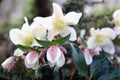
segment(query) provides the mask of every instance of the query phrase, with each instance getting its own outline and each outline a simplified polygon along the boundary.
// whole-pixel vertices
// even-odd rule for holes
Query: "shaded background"
[[[48,16],[52,14],[52,3],[55,2],[59,4],[60,4],[63,9],[63,12],[66,13],[70,11],[83,12],[83,15],[78,25],[77,24],[75,28],[77,31],[79,37],[80,29],[84,29],[89,30],[90,27],[100,27],[100,28],[109,26],[110,23],[112,19],[112,15],[115,10],[120,8],[120,0],[0,0],[0,64],[8,57],[12,55],[13,55],[14,49],[16,48],[10,40],[9,37],[9,30],[13,28],[21,28],[21,27],[24,22],[24,17],[26,16],[28,19],[29,23],[31,23],[34,17],[39,16],[44,16],[42,17]],[[120,42],[117,42],[118,48],[120,43]],[[119,51],[119,48],[116,49]],[[0,70],[2,69],[0,66]]]

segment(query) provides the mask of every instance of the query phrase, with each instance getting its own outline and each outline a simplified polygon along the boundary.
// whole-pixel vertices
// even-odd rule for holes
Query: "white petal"
[[[56,64],[58,68],[59,67],[62,67],[65,63],[65,58],[62,52],[61,55],[59,59],[58,59]]]
[[[115,49],[114,45],[112,41],[110,41],[105,45],[103,46],[103,50],[108,53],[110,54],[114,54],[115,53]]]
[[[63,30],[60,34],[63,36],[68,36],[66,35],[71,34],[70,37],[70,39],[68,40],[74,41],[78,38],[77,37],[75,29],[71,27],[66,27],[65,30]]]
[[[86,30],[85,29],[81,29],[80,32],[80,37],[83,38],[84,38],[85,33],[86,35]]]
[[[47,29],[51,29],[52,27],[52,17],[50,16],[48,17],[38,17],[34,18],[34,22],[35,22],[44,27]]]
[[[48,38],[47,36],[48,40],[52,41],[57,34],[59,34],[59,32],[53,29],[52,29],[48,31]]]
[[[99,51],[103,51],[102,50],[100,46],[98,46],[94,49],[96,50]]]
[[[97,35],[95,34],[100,32],[99,29],[95,30],[95,28],[90,28],[90,34],[91,36],[95,36]]]
[[[118,17],[120,14],[120,9],[116,10],[113,14],[113,17],[114,19]]]
[[[116,26],[115,28],[114,26],[114,31],[116,35],[120,35],[120,26]]]
[[[43,26],[35,22],[34,21],[31,25],[31,32],[37,39],[44,40],[46,36],[46,29],[43,27],[41,27]]]
[[[25,16],[25,22],[22,27],[21,30],[22,35],[24,35],[28,33],[30,33],[30,26],[29,26],[27,18]]]
[[[89,49],[94,49],[97,45],[95,41],[95,37],[89,37],[87,43],[88,50]]]
[[[22,56],[23,56],[23,53],[25,53],[21,50],[17,48],[14,52],[14,56],[19,56],[17,57]]]
[[[107,38],[115,39],[116,35],[114,31],[110,28],[102,28],[100,31],[100,33],[106,37]]]
[[[33,70],[34,70],[38,69],[40,65],[39,66],[39,61],[37,61],[35,65],[31,67]]]
[[[85,48],[83,55],[84,53],[85,60],[87,65],[90,65],[92,62],[93,61],[92,56],[87,48],[86,50]]]
[[[23,45],[22,41],[22,37],[21,33],[19,29],[13,29],[11,30],[10,30],[9,34],[11,41],[15,44],[19,44]]]
[[[81,17],[82,15],[82,13],[70,12],[66,14],[65,17],[65,21],[70,25],[76,25]]]
[[[59,48],[60,47],[55,46],[51,46],[47,51],[47,60],[51,63],[53,64],[57,62],[56,61],[60,58],[62,52],[61,51]]]
[[[62,10],[62,8],[60,7],[61,6],[55,3],[53,3],[53,16],[54,18],[58,18],[63,19],[64,17]]]

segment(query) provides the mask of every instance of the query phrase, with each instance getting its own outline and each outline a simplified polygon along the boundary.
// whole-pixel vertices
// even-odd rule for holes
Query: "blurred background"
[[[25,16],[28,18],[29,24],[32,22],[33,18],[37,16],[41,16],[45,17],[46,16],[50,16],[52,13],[52,3],[54,2],[60,4],[62,8],[64,13],[66,14],[66,13],[71,11],[82,12],[83,14],[83,15],[78,25],[77,24],[75,28],[77,31],[79,37],[80,29],[84,29],[89,30],[90,27],[100,27],[100,28],[109,26],[109,25],[112,20],[112,15],[114,11],[120,8],[120,0],[0,0],[0,64],[8,57],[12,55],[13,55],[14,49],[16,48],[10,40],[9,37],[9,30],[13,28],[21,28],[21,27],[24,22],[24,18]],[[0,66],[0,78],[2,73],[1,73],[2,71]]]

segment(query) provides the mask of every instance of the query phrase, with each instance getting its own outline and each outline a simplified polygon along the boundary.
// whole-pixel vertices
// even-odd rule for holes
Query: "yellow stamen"
[[[97,43],[100,43],[104,41],[105,37],[99,34],[97,34],[95,40]]]
[[[58,30],[63,30],[65,27],[65,22],[64,21],[60,19],[56,19],[53,23],[53,25],[56,31],[57,30],[60,31]]]
[[[34,37],[31,35],[26,35],[23,39],[23,43],[25,46],[29,46],[33,43]]]

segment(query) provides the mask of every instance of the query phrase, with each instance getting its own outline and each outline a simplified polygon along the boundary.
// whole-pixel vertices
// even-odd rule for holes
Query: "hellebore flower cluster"
[[[24,63],[27,68],[38,69],[40,65],[41,65],[43,60],[46,62],[44,58],[45,57],[47,58],[48,62],[48,64],[52,67],[56,65],[58,67],[62,67],[65,63],[65,59],[64,52],[66,49],[64,47],[55,45],[53,44],[46,49],[46,52],[42,53],[42,49],[41,52],[37,52],[34,47],[44,47],[44,46],[38,43],[37,40],[41,40],[45,41],[48,40],[52,42],[55,38],[55,36],[60,35],[62,37],[64,37],[70,34],[70,36],[69,40],[74,41],[77,39],[77,35],[75,29],[69,26],[72,25],[76,25],[81,17],[82,15],[82,13],[71,12],[67,13],[64,17],[62,10],[62,9],[58,4],[54,3],[53,4],[53,14],[51,16],[47,17],[38,17],[34,18],[34,20],[30,26],[28,23],[28,21],[26,17],[25,18],[25,23],[23,25],[21,29],[16,28],[11,30],[10,29],[9,35],[12,42],[16,45],[21,45],[25,47],[25,46],[30,48],[34,48],[34,50],[28,50],[25,52],[19,48],[14,51],[14,55],[16,58],[21,57],[24,61]],[[9,66],[12,61],[13,60],[7,60],[2,64],[3,68],[8,69]],[[42,54],[42,59],[41,57]],[[9,61],[11,62],[8,62]]]
[[[77,44],[77,33],[73,27],[70,26],[72,25],[76,25],[79,21],[82,15],[82,13],[77,13],[73,11],[68,13],[65,15],[63,14],[62,9],[58,4],[54,3],[53,4],[53,12],[51,16],[45,17],[35,17],[30,26],[26,17],[25,18],[25,23],[23,24],[21,29],[16,28],[9,31],[10,40],[18,47],[14,52],[14,56],[12,56],[7,59],[1,64],[3,68],[9,70],[7,71],[12,71],[10,70],[14,69],[16,62],[20,59],[24,60],[23,61],[23,65],[25,65],[25,67],[29,69],[38,70],[40,66],[46,64],[50,66],[50,68],[53,67],[59,67],[57,68],[63,67],[63,66],[69,58],[70,59],[72,60],[70,61],[75,63],[78,62],[82,62],[82,61],[86,64],[81,65],[78,63],[78,64],[77,68],[81,66],[83,66],[87,65],[85,66],[91,65],[94,59],[93,57],[95,56],[99,56],[101,53],[102,52],[109,53],[106,55],[114,55],[115,51],[115,46],[112,40],[113,40],[117,37],[116,36],[120,35],[120,10],[115,11],[113,14],[113,21],[115,25],[113,29],[111,28],[100,28],[102,29],[96,28],[98,29],[92,28],[90,30],[90,36],[85,37],[85,35],[86,31],[84,29],[80,31],[80,38],[79,36],[80,42],[79,40]],[[119,65],[120,67],[120,57],[117,56],[116,58]],[[66,46],[65,48],[66,44],[68,49],[69,47],[67,46],[74,45],[76,46],[71,46],[70,51],[67,51]],[[66,59],[66,55],[68,54],[71,56],[70,57]],[[74,56],[78,57],[78,59],[77,60]],[[81,61],[79,61],[79,58],[81,58]],[[78,70],[82,70],[84,68],[82,67],[83,68]],[[82,54],[83,58],[81,56]],[[73,58],[75,58],[75,59],[71,59]]]

